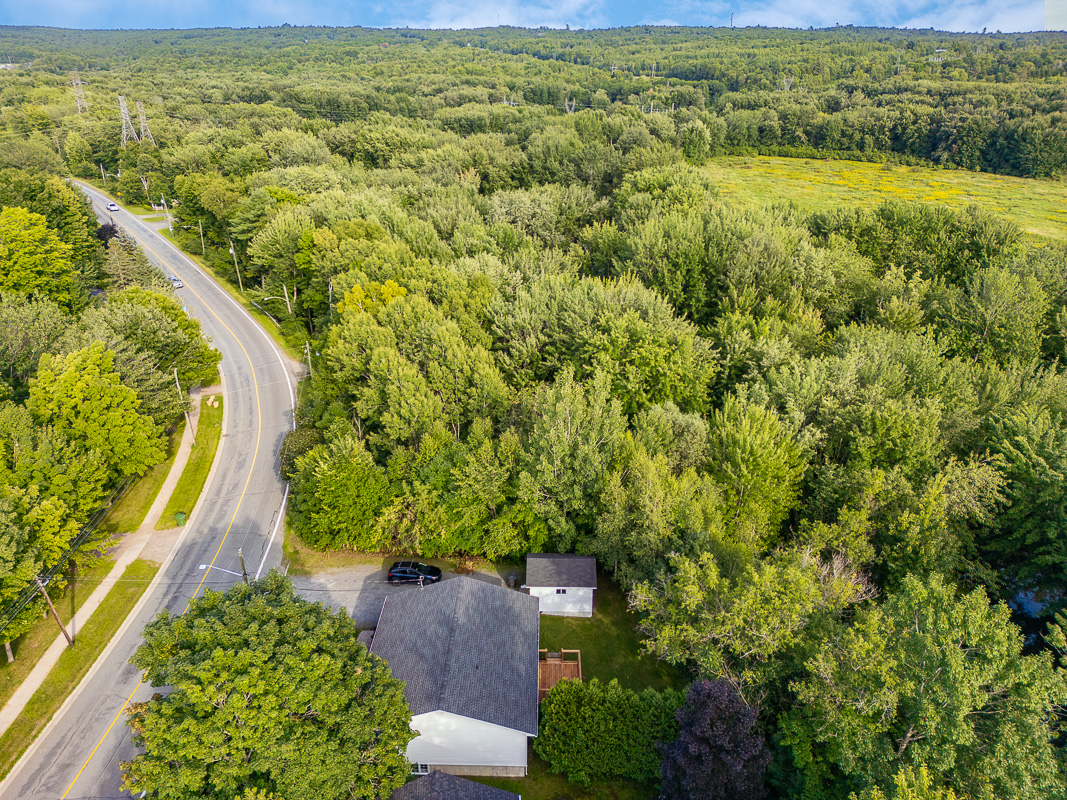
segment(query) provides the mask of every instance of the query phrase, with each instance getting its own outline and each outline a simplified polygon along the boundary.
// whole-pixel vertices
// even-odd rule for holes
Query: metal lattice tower
[[[83,93],[82,84],[79,73],[76,72],[71,74],[71,82],[73,89],[78,113],[82,113],[88,110],[88,106]]]
[[[144,108],[142,101],[137,101],[136,105],[138,112],[140,127],[140,142],[149,141],[153,146],[157,146],[155,141],[149,129]]]
[[[118,96],[122,125],[121,146],[125,149],[128,141],[132,139],[135,142],[139,142],[138,134],[131,121],[128,109],[126,103],[125,96]]]

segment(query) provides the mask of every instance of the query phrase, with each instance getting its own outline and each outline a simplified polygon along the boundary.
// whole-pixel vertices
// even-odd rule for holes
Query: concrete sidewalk
[[[214,386],[191,393],[190,423],[186,427],[172,466],[156,498],[136,533],[123,534],[111,552],[116,561],[109,573],[85,601],[76,610],[66,627],[77,642],[77,633],[97,609],[110,590],[122,576],[129,565],[143,554],[153,556],[152,560],[163,561],[177,537],[177,530],[155,531],[155,525],[166,506],[188,461],[199,419],[201,397],[222,394],[221,387]],[[42,684],[68,645],[64,636],[60,633],[27,677],[0,711],[0,736],[18,718],[27,703]]]

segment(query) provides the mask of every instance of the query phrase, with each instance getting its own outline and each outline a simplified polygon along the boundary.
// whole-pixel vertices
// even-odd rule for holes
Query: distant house
[[[541,614],[588,617],[592,615],[594,592],[597,586],[596,563],[594,557],[563,554],[532,554],[527,555],[526,587],[531,595],[539,598]]]
[[[521,800],[521,795],[481,784],[435,770],[427,775],[410,782],[394,791],[389,800]]]
[[[389,663],[393,675],[405,682],[405,694],[413,716],[411,727],[418,735],[408,746],[407,754],[416,772],[427,773],[434,770],[461,775],[525,776],[527,769],[527,741],[537,735],[539,619],[537,598],[469,577],[457,577],[420,589],[389,596],[384,605],[369,649]]]

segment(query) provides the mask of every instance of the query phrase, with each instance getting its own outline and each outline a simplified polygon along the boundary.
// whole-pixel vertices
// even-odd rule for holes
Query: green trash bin
[[[177,526],[180,527],[184,526],[186,524],[187,516],[184,512],[179,512],[174,515]]]

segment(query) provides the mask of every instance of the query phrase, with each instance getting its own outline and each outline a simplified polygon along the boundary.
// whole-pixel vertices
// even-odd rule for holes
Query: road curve
[[[141,640],[140,632],[163,608],[179,615],[202,587],[223,590],[240,578],[222,570],[240,573],[237,550],[242,549],[249,573],[264,572],[281,562],[282,521],[287,488],[277,473],[278,455],[282,440],[293,424],[296,379],[301,367],[287,358],[261,328],[227,292],[158,233],[126,211],[106,212],[108,197],[79,182],[101,219],[111,217],[140,243],[151,260],[171,275],[178,275],[186,286],[176,292],[190,314],[197,317],[223,357],[220,367],[224,394],[223,438],[211,473],[195,512],[142,601],[79,687],[0,786],[0,800],[97,800],[130,797],[121,791],[120,762],[135,756],[123,710],[129,701],[147,699],[151,692],[129,660]],[[199,570],[201,564],[211,564],[218,569]]]

